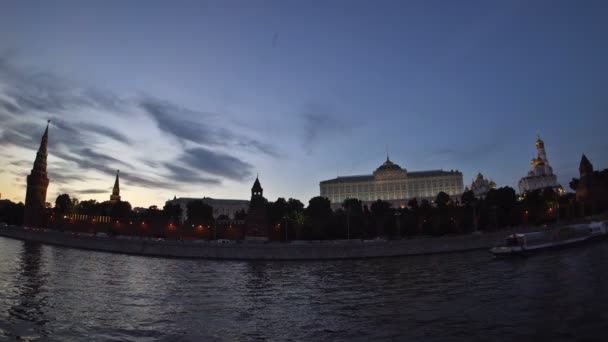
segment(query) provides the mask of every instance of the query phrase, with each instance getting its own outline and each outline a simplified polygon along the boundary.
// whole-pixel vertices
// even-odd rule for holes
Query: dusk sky
[[[268,200],[293,197],[305,202],[319,194],[319,182],[340,175],[369,174],[385,160],[387,149],[391,160],[410,171],[438,169],[463,171],[466,186],[479,171],[501,186],[517,187],[517,181],[528,173],[538,133],[545,142],[548,156],[560,183],[568,190],[568,181],[577,175],[581,154],[585,152],[596,168],[608,168],[608,1],[160,1],[4,1],[0,2],[0,186],[1,197],[24,202],[26,180],[48,118],[52,119],[49,135],[49,187],[46,200],[53,204],[58,193],[68,193],[80,199],[109,200],[116,168],[121,170],[121,196],[135,206],[163,205],[169,197],[248,198],[257,172]]]

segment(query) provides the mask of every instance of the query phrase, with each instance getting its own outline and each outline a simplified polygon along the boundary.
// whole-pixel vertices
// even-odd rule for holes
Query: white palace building
[[[457,170],[453,171],[436,170],[411,172],[390,161],[387,155],[387,160],[370,175],[343,176],[320,182],[320,195],[329,199],[334,209],[340,207],[344,200],[350,198],[356,198],[365,203],[370,203],[379,199],[393,203],[393,207],[406,206],[409,200],[415,198],[419,201],[426,199],[430,201],[435,199],[437,194],[442,191],[455,198],[459,198],[463,192],[463,174]]]

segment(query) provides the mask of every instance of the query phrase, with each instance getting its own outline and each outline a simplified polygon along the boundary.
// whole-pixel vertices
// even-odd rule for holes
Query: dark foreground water
[[[246,262],[164,259],[102,253],[47,246],[0,238],[0,340],[134,340],[138,341],[275,340],[403,340],[454,341],[521,340],[608,341],[608,242],[601,242],[576,248],[542,254],[523,259],[494,260],[485,252],[382,259],[315,262]]]

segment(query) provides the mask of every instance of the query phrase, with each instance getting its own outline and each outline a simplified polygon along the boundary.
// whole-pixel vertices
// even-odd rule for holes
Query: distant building
[[[455,198],[461,195],[463,191],[463,177],[461,171],[448,171],[438,170],[410,172],[394,163],[387,157],[386,161],[370,175],[346,176],[320,182],[320,195],[329,199],[334,209],[339,207],[346,198],[356,198],[364,202],[370,203],[379,199],[390,202],[395,206],[406,206],[408,200],[412,198],[434,200],[437,194],[442,191]]]
[[[539,137],[536,141],[536,146],[538,154],[537,157],[531,160],[531,169],[526,177],[521,178],[518,185],[521,194],[530,191],[547,188],[557,189],[561,189],[561,187],[557,181],[557,176],[553,174],[553,170],[548,161],[545,150],[544,143]]]
[[[42,227],[45,223],[44,216],[47,190],[49,183],[49,179],[47,173],[47,163],[48,131],[50,120],[49,120],[45,131],[42,137],[41,143],[35,159],[32,171],[27,177],[27,185],[24,214],[24,226]]]
[[[174,197],[174,199],[166,202],[168,203],[180,205],[182,212],[181,222],[185,222],[187,219],[187,204],[192,201],[200,200],[213,208],[213,216],[216,220],[219,216],[224,215],[232,219],[235,218],[235,214],[240,211],[247,212],[249,205],[249,201],[245,200],[231,199],[216,199],[207,197],[199,198],[178,198]]]
[[[113,189],[112,194],[110,197],[110,203],[114,204],[118,202],[120,202],[121,198],[120,196],[119,179],[119,170],[117,170],[116,177]]]
[[[485,198],[490,189],[496,189],[496,183],[491,180],[487,179],[480,173],[478,173],[477,177],[472,181],[470,189],[474,193],[475,197],[481,199]]]
[[[251,201],[250,201],[245,222],[245,240],[259,240],[264,241],[269,239],[269,222],[267,213],[266,202],[263,196],[263,189],[259,181],[257,176],[251,191]]]

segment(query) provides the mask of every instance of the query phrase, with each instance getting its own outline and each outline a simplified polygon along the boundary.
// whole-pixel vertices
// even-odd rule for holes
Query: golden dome
[[[541,137],[538,137],[536,141],[536,146],[539,147],[543,147],[544,145],[544,141],[539,138]]]

